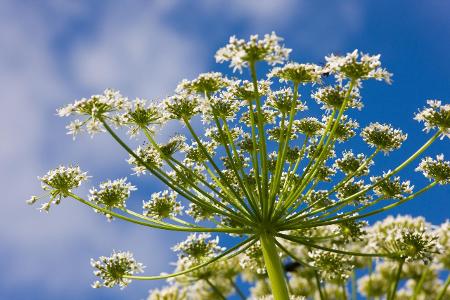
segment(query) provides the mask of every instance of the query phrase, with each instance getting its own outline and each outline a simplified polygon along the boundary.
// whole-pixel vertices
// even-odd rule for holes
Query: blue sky
[[[40,192],[37,177],[60,163],[78,163],[94,176],[93,184],[103,179],[129,175],[124,153],[104,134],[93,140],[87,137],[74,141],[65,134],[65,121],[55,117],[55,109],[78,98],[102,91],[106,87],[116,88],[129,97],[161,98],[170,94],[180,80],[210,70],[230,71],[224,66],[215,64],[213,57],[216,50],[225,44],[230,34],[246,37],[250,34],[274,31],[285,38],[286,46],[294,49],[291,58],[296,61],[321,63],[326,54],[347,52],[357,48],[368,53],[381,53],[383,64],[395,75],[392,87],[378,83],[366,83],[363,92],[365,109],[356,116],[362,125],[375,121],[388,122],[407,131],[409,138],[403,149],[380,161],[393,167],[428,138],[418,123],[412,120],[413,113],[426,104],[425,99],[441,99],[448,103],[450,92],[450,2],[441,0],[415,1],[361,1],[355,0],[323,1],[289,0],[215,1],[172,0],[158,1],[0,1],[0,78],[2,113],[0,120],[1,145],[0,150],[0,181],[3,197],[0,224],[0,299],[144,299],[149,289],[162,283],[135,282],[126,290],[92,290],[89,285],[93,279],[88,258],[106,254],[113,250],[132,250],[152,274],[172,270],[169,262],[175,259],[168,248],[184,236],[140,228],[119,222],[108,223],[89,209],[67,200],[47,216],[24,204],[29,195]],[[449,215],[449,187],[439,187],[392,213],[423,215],[432,223],[442,223]],[[445,140],[433,145],[428,153],[433,155],[444,152],[450,158],[449,143]],[[162,186],[152,179],[132,179],[135,183],[146,183],[145,193],[159,190]],[[426,182],[419,174],[410,176],[419,187]],[[414,173],[410,167],[406,174]]]

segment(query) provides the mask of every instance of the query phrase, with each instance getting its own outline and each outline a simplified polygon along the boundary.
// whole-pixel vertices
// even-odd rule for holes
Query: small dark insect
[[[330,76],[330,72],[323,72],[322,75],[323,77],[327,77]],[[321,62],[316,65],[318,65],[322,67],[325,67],[326,63],[325,62]]]
[[[300,266],[301,265],[297,262],[291,262],[284,265],[284,270],[287,272],[295,272]]]

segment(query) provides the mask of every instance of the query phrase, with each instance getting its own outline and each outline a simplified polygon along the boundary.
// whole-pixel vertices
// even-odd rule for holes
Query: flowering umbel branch
[[[99,280],[92,286],[125,287],[132,279],[151,280],[172,278],[170,287],[152,292],[148,299],[224,299],[233,292],[246,297],[235,282],[238,275],[256,284],[251,293],[252,299],[269,294],[277,300],[331,295],[338,300],[347,298],[347,280],[353,280],[352,294],[356,294],[355,270],[373,266],[373,258],[378,258],[377,270],[368,280],[363,277],[359,282],[359,293],[371,297],[395,297],[397,288],[405,270],[414,264],[424,270],[413,291],[416,298],[423,291],[429,295],[437,291],[425,291],[426,284],[437,280],[436,261],[448,265],[448,259],[440,249],[449,247],[448,226],[436,231],[422,219],[416,227],[408,216],[389,219],[370,227],[363,218],[381,213],[416,198],[434,186],[450,184],[450,164],[442,155],[423,158],[416,168],[431,182],[414,193],[414,186],[400,173],[418,158],[439,138],[450,137],[450,106],[438,100],[428,100],[429,106],[416,114],[415,119],[424,123],[426,132],[435,131],[433,136],[398,166],[390,166],[379,174],[370,174],[380,152],[386,155],[400,148],[408,135],[391,125],[374,122],[359,131],[361,139],[371,149],[369,154],[352,152],[344,143],[358,135],[359,123],[350,117],[351,110],[363,108],[362,82],[373,79],[391,84],[392,75],[381,66],[380,55],[370,55],[355,51],[342,56],[329,55],[324,66],[307,63],[287,62],[291,50],[281,45],[282,39],[273,33],[260,38],[254,34],[249,40],[230,38],[230,42],[216,53],[216,62],[229,62],[234,71],[249,71],[247,77],[230,79],[217,72],[200,74],[195,80],[184,80],[176,87],[175,94],[161,101],[129,100],[117,91],[106,89],[103,94],[81,99],[58,110],[60,116],[78,116],[67,126],[69,134],[108,132],[127,156],[134,176],[154,176],[165,185],[165,189],[138,200],[132,193],[137,188],[125,178],[104,181],[84,198],[73,191],[90,177],[78,167],[60,166],[40,178],[45,195],[32,197],[27,203],[33,204],[42,198],[50,198],[40,209],[46,211],[66,198],[71,198],[90,207],[110,220],[118,219],[139,225],[158,229],[191,232],[188,238],[174,247],[178,257],[175,273],[152,276],[137,276],[143,269],[130,252],[115,252],[110,256],[91,261]],[[177,134],[164,143],[158,141],[156,134],[171,120],[179,121],[186,129],[187,134]],[[226,251],[211,233],[226,234],[238,241]],[[121,136],[119,128],[124,128],[130,137],[144,140],[144,144],[133,150]],[[269,71],[266,78],[258,78],[257,66],[262,62],[278,66]],[[127,202],[142,201],[142,212],[129,210]],[[324,114],[312,117],[306,110],[317,104]],[[448,284],[442,284],[438,297],[445,297]],[[384,265],[394,266],[389,273],[383,272]],[[284,263],[300,264],[291,270]],[[287,289],[286,270],[291,288]],[[196,126],[198,120],[203,121],[203,127]]]

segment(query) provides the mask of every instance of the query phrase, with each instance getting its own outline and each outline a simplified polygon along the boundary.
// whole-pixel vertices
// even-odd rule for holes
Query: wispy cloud
[[[90,290],[88,286],[91,271],[88,262],[88,257],[106,254],[113,249],[133,250],[149,267],[149,274],[170,269],[168,247],[179,235],[169,238],[162,233],[146,231],[119,223],[109,224],[85,207],[66,201],[47,215],[41,214],[23,203],[29,195],[39,190],[36,177],[61,162],[77,162],[100,177],[120,173],[123,169],[116,170],[116,165],[125,166],[123,153],[108,150],[108,155],[104,155],[105,149],[118,149],[103,135],[91,142],[87,137],[74,143],[64,132],[64,122],[53,116],[56,108],[86,93],[97,93],[106,87],[119,88],[129,97],[161,98],[169,94],[179,80],[185,77],[192,78],[196,73],[208,70],[216,42],[224,43],[224,39],[239,27],[240,35],[275,30],[289,32],[298,31],[289,42],[314,50],[324,44],[322,35],[327,34],[327,47],[343,40],[360,26],[362,10],[355,0],[345,4],[334,4],[333,20],[326,16],[320,5],[305,1],[162,1],[142,2],[138,4],[111,2],[107,5],[80,1],[53,1],[44,3],[1,1],[0,8],[0,76],[3,113],[0,122],[2,145],[0,149],[0,164],[3,201],[0,222],[0,238],[1,276],[0,295],[13,295],[11,289],[22,287],[47,290],[49,298],[64,295],[66,299],[89,296]],[[144,285],[138,285],[130,296],[143,296]],[[339,24],[339,28],[329,33],[333,24]],[[186,22],[195,26],[183,28]],[[194,28],[197,23],[203,28]]]

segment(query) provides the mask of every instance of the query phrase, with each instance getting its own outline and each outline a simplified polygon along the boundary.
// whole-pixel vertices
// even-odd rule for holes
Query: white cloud
[[[163,97],[171,92],[182,78],[195,76],[198,72],[205,71],[205,61],[201,43],[192,38],[175,31],[166,26],[163,17],[164,11],[168,9],[168,4],[162,6],[162,2],[157,1],[143,7],[117,6],[110,8],[105,16],[99,29],[88,43],[83,40],[74,48],[72,60],[74,75],[79,82],[85,87],[97,90],[111,86],[141,97]]]
[[[118,4],[101,7],[93,28],[69,43],[69,48],[59,49],[56,41],[61,40],[75,28],[70,28],[73,19],[81,20],[92,17],[89,6],[82,2],[47,0],[45,5],[2,1],[0,7],[0,81],[4,112],[0,121],[2,144],[0,148],[0,164],[3,202],[0,223],[1,257],[5,257],[0,270],[2,286],[16,288],[38,283],[53,295],[76,294],[81,296],[90,289],[87,285],[90,274],[88,259],[91,255],[107,254],[112,248],[131,249],[149,265],[149,274],[163,271],[169,259],[168,245],[180,236],[152,231],[147,238],[147,231],[119,224],[107,224],[89,209],[68,201],[45,216],[33,208],[25,206],[24,200],[39,188],[35,178],[60,162],[73,160],[90,169],[96,174],[113,172],[116,165],[123,164],[124,154],[105,136],[100,136],[93,141],[83,138],[74,143],[64,133],[64,122],[53,116],[55,108],[83,95],[80,91],[99,92],[106,87],[118,88],[131,97],[165,97],[181,79],[207,70],[208,56],[212,56],[214,50],[208,44],[209,36],[191,34],[172,28],[168,16],[180,2],[174,1],[154,1],[142,6],[127,4]],[[228,34],[228,26],[243,23],[242,33],[264,32],[274,29],[291,30],[294,23],[298,28],[298,41],[286,41],[288,45],[299,41],[312,48],[316,47],[334,22],[341,22],[343,27],[335,37],[336,42],[359,27],[360,8],[352,1],[352,6],[334,4],[336,20],[329,20],[321,15],[308,26],[307,21],[297,20],[299,16],[312,21],[311,15],[322,13],[320,7],[301,1],[203,1],[193,5],[192,10],[200,19],[204,14],[222,16],[212,25]]]
[[[219,20],[228,22],[232,24],[240,24],[240,35],[248,35],[256,33],[263,34],[274,30],[282,36],[289,33],[289,39],[285,41],[287,46],[296,45],[294,55],[298,51],[306,51],[317,55],[321,57],[328,52],[340,48],[354,34],[361,30],[363,26],[364,6],[361,1],[353,0],[337,1],[319,0],[315,1],[295,0],[254,0],[242,1],[238,0],[212,1],[204,0],[197,6],[205,15],[215,14]],[[220,22],[212,23],[211,27],[217,26],[229,34],[234,34],[234,32],[228,33],[226,28]]]
[[[103,218],[96,215],[88,208],[66,201],[51,211],[49,215],[39,213],[35,208],[26,206],[25,201],[30,194],[37,192],[39,184],[35,178],[62,160],[73,160],[103,172],[119,160],[123,162],[125,156],[118,148],[107,155],[100,154],[112,146],[112,142],[100,137],[91,142],[83,139],[74,144],[69,137],[65,137],[62,122],[54,116],[54,109],[70,100],[84,81],[79,75],[74,82],[65,77],[65,70],[61,70],[56,52],[53,48],[55,38],[66,26],[61,15],[56,17],[55,25],[38,7],[2,2],[0,28],[0,80],[2,88],[2,106],[5,110],[0,121],[2,144],[0,151],[0,163],[3,201],[0,222],[0,231],[2,266],[0,273],[2,280],[1,286],[16,289],[37,284],[53,296],[66,294],[82,296],[91,292],[89,285],[92,276],[89,261],[90,256],[107,254],[113,249],[131,250],[149,266],[149,273],[154,274],[173,269],[169,264],[171,253],[167,249],[179,235],[173,235],[168,239],[163,233],[139,229],[121,224],[107,224]],[[120,41],[124,46],[116,52],[108,50],[108,45],[120,46],[106,36],[122,27],[106,17],[102,26],[113,31],[100,31],[92,37],[100,43],[89,51],[98,58],[83,66],[92,67],[89,72],[99,71],[89,77],[89,88],[97,89],[123,82],[129,90],[138,94],[158,94],[176,82],[180,73],[190,73],[189,64],[194,60],[187,58],[186,54],[194,54],[195,45],[184,45],[187,41],[170,32],[157,18],[157,12],[155,16],[143,15],[141,20],[134,19],[135,26],[122,34]],[[139,36],[154,31],[151,39],[142,44]],[[89,55],[78,52],[81,47],[76,49],[74,56],[89,60]],[[109,72],[102,67],[113,65],[119,68],[110,70],[116,76],[108,77]],[[135,297],[142,296],[147,287],[140,284],[140,290],[135,292]],[[167,65],[169,70],[157,72],[162,66],[161,61]],[[65,15],[64,6],[59,6],[58,12]],[[158,33],[164,33],[163,41],[158,41]],[[163,53],[169,54],[168,59],[163,60]],[[152,18],[151,23],[146,23],[147,16]],[[52,14],[52,8],[44,13]],[[73,10],[67,10],[67,14],[73,14]],[[83,8],[77,13],[84,14]],[[191,52],[184,51],[190,47]],[[124,62],[120,66],[117,61]]]

